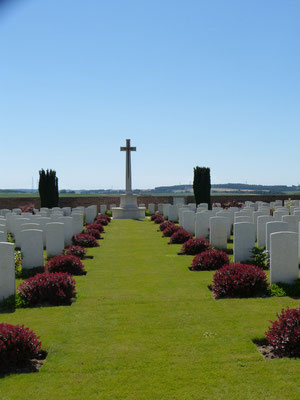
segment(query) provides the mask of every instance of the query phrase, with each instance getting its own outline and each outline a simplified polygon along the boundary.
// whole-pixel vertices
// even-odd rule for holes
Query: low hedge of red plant
[[[31,203],[21,206],[18,207],[20,208],[22,212],[26,212],[30,213],[35,214],[34,209],[35,209],[35,205],[32,203]]]
[[[241,208],[243,206],[244,202],[238,202],[234,200],[228,200],[226,201],[221,203],[221,207],[224,209],[227,209],[231,207],[236,207]]]
[[[264,271],[260,268],[254,265],[238,264],[226,265],[215,272],[213,279],[213,283],[211,287],[213,293],[216,298],[227,297],[253,297],[257,295],[261,295],[267,293],[267,277]]]
[[[79,258],[73,255],[60,255],[55,257],[54,257],[49,260],[44,267],[46,272],[62,272],[67,273],[71,275],[85,275],[86,273],[84,266]]]
[[[4,323],[0,323],[0,372],[6,372],[13,368],[20,367],[30,360],[38,357],[38,354],[41,348],[41,343],[35,333],[28,328],[26,328],[22,325],[12,325]]]
[[[210,244],[206,239],[202,238],[191,238],[183,244],[181,251],[182,254],[191,255],[195,255],[200,253],[211,248]]]
[[[169,244],[182,244],[192,238],[192,234],[182,228],[181,228],[174,232],[170,238]]]
[[[95,223],[91,223],[86,225],[86,229],[95,229],[99,231],[100,233],[104,232],[104,228],[102,224],[99,222],[93,222]]]
[[[93,247],[99,247],[99,245],[97,241],[94,237],[90,235],[85,233],[80,233],[82,234],[77,234],[73,236],[72,241],[74,245],[76,245],[88,248]]]
[[[217,270],[230,263],[228,255],[223,251],[222,251],[217,250],[209,248],[211,249],[206,250],[195,256],[192,262],[192,266],[189,268],[192,270],[198,271]]]
[[[65,250],[65,254],[68,255],[72,255],[77,257],[81,259],[83,259],[85,257],[87,250],[83,247],[75,245],[73,245],[66,249]]]
[[[57,272],[59,273],[50,273],[44,272],[27,279],[17,287],[17,293],[20,297],[27,305],[32,306],[39,304],[62,305],[67,304],[71,304],[73,298],[76,296],[75,281],[72,276],[67,273]]]
[[[272,324],[266,333],[266,339],[269,344],[273,346],[274,354],[278,357],[300,357],[300,308],[290,309],[288,306],[287,309],[282,309],[280,315],[277,314],[278,320],[276,321],[270,321]]]
[[[163,223],[164,220],[163,215],[159,214],[153,214],[152,216],[151,214],[150,220],[153,221],[155,221],[158,217],[159,219],[163,218],[162,221]]]
[[[111,218],[105,215],[100,215],[95,218],[94,223],[100,223],[101,225],[106,226],[110,223],[111,219]]]
[[[89,228],[87,229],[86,229],[84,233],[92,236],[96,239],[101,239],[101,235],[99,231],[100,230]]]
[[[155,219],[154,222],[156,224],[160,224],[164,222],[164,217],[165,216],[161,215],[158,214]]]
[[[160,232],[161,231],[164,231],[168,226],[173,225],[174,225],[174,223],[170,221],[165,221],[161,223],[159,227]]]
[[[163,231],[163,233],[162,231],[164,237],[170,237],[176,232],[180,229],[181,229],[180,226],[176,225],[173,223],[172,223],[166,227]]]

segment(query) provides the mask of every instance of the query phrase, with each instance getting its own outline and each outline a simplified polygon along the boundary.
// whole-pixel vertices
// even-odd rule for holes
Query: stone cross
[[[131,172],[131,161],[130,152],[132,151],[136,151],[136,147],[131,147],[130,143],[130,139],[126,139],[126,147],[121,147],[120,150],[122,151],[126,151],[126,194],[131,194],[132,192]]]

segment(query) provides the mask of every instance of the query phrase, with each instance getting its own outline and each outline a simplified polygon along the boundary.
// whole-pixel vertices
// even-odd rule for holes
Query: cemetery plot
[[[48,351],[47,361],[39,374],[13,375],[1,381],[1,395],[3,399],[17,398],[46,400],[70,398],[74,399],[109,400],[118,398],[128,400],[139,397],[151,400],[172,398],[192,400],[200,398],[234,400],[260,398],[294,400],[299,398],[299,360],[283,358],[275,361],[264,362],[252,339],[262,337],[282,307],[296,308],[299,301],[290,297],[271,299],[257,298],[214,300],[206,287],[212,282],[213,271],[190,272],[187,267],[195,256],[191,255],[178,256],[183,244],[168,245],[170,237],[162,238],[162,233],[157,231],[159,225],[148,221],[116,220],[107,229],[101,247],[88,249],[88,254],[95,258],[83,260],[88,272],[86,276],[76,276],[76,288],[81,295],[71,307],[55,307],[19,310],[15,313],[2,314],[2,319],[12,324],[20,323],[20,318],[42,338],[44,350]]]

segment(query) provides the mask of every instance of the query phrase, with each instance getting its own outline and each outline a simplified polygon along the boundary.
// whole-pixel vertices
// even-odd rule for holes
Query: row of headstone
[[[278,202],[273,216],[270,215],[270,208],[263,203],[258,205],[257,210],[249,205],[245,205],[241,210],[231,209],[219,211],[217,206],[211,210],[197,210],[196,214],[191,208],[183,207],[179,209],[179,222],[182,227],[197,237],[208,237],[213,247],[220,249],[226,249],[228,236],[233,225],[234,231],[234,262],[250,261],[252,257],[252,250],[255,246],[256,236],[258,242],[258,246],[266,247],[270,254],[271,262],[271,283],[280,282],[292,283],[299,276],[298,267],[298,255],[300,258],[300,245],[299,241],[300,223],[300,216],[295,209],[293,215],[289,215],[288,209],[282,209],[282,205]],[[282,246],[278,246],[276,242],[282,238],[282,243],[291,251],[286,251],[282,253]],[[276,244],[272,245],[272,239]],[[282,261],[283,256],[285,261]]]
[[[86,220],[92,222],[97,214],[97,210],[96,206],[90,206],[86,208],[82,207],[77,207],[72,209],[68,207],[36,210],[36,214],[28,213],[24,213],[19,209],[8,210],[8,209],[1,210],[0,221],[0,300],[15,294],[15,280],[14,243],[7,243],[7,233],[11,233],[14,237],[16,244],[22,251],[22,269],[44,266],[44,260],[43,251],[46,247],[47,256],[50,257],[62,254],[65,247],[70,245],[74,234],[82,232],[83,228],[83,215],[86,214]]]

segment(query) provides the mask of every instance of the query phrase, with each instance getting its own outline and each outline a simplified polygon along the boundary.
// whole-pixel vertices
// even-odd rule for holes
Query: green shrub
[[[287,296],[291,297],[300,298],[300,279],[296,279],[294,284],[280,283],[282,282],[276,283],[275,283],[269,286],[268,291],[269,296],[274,297],[282,297]]]

